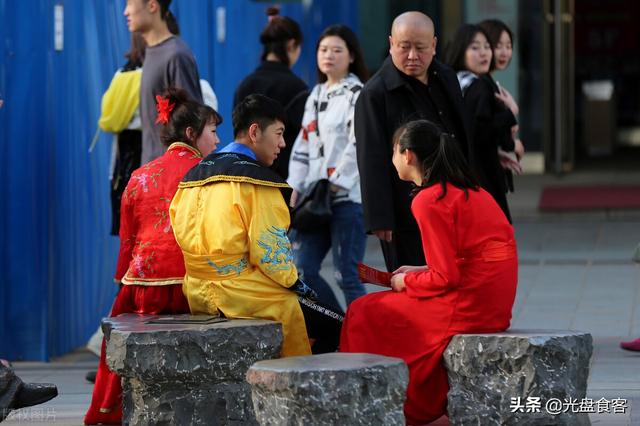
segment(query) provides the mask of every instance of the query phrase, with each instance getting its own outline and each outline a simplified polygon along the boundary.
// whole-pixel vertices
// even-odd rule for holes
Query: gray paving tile
[[[541,321],[548,322],[553,322],[555,321],[563,323],[571,324],[573,320],[573,315],[571,314],[560,313],[538,312],[524,308],[518,318],[519,322],[526,322],[528,323],[527,327],[532,328],[536,328],[536,324]]]
[[[592,282],[586,283],[583,288],[586,296],[594,299],[599,298],[613,299],[618,298],[622,298],[629,299],[633,302],[635,298],[637,290],[634,284],[626,280],[622,282],[616,282],[613,280],[608,282],[604,281],[596,283]]]
[[[632,248],[640,242],[640,233],[636,232],[629,232],[629,230],[636,226],[637,222],[602,222],[600,225],[602,231],[598,243],[617,247],[621,245],[630,245]]]
[[[522,315],[512,321],[511,327],[519,329],[562,329],[566,330],[570,329],[571,321],[570,319],[559,318],[537,317]]]
[[[554,285],[560,287],[563,283],[567,283],[571,284],[584,281],[586,274],[585,266],[571,265],[545,265],[540,271],[538,278],[538,282],[547,285]]]
[[[621,310],[617,312],[610,311],[604,312],[595,312],[597,311],[590,312],[578,311],[575,316],[575,320],[586,323],[600,324],[616,322],[620,322],[624,323],[629,327],[631,318],[629,312]],[[625,335],[629,332],[621,334]]]
[[[519,280],[527,280],[525,279],[535,280],[538,278],[540,269],[540,264],[531,265],[527,265],[519,264],[518,272],[518,276]]]
[[[581,307],[576,310],[576,319],[584,321],[590,321],[595,323],[603,321],[625,321],[630,327],[632,324],[631,308],[626,308],[626,305],[621,303],[619,309],[605,308]]]
[[[519,252],[519,256],[518,261],[520,266],[536,266],[540,265],[542,261],[539,257],[540,256],[532,256],[528,253],[523,254]]]
[[[560,305],[570,307],[577,307],[580,302],[579,294],[580,295],[579,290],[563,289],[559,290],[547,289],[542,289],[538,287],[530,291],[526,298],[527,302],[533,304],[539,304],[541,308],[547,305],[552,306],[556,306]]]
[[[638,284],[639,280],[638,268],[635,264],[629,263],[612,265],[602,264],[592,264],[589,268],[588,274],[585,275],[585,280],[589,287],[611,288],[613,286],[625,286],[631,288]]]

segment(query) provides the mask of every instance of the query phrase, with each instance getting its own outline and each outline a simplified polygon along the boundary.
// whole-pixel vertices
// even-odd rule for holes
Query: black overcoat
[[[471,167],[483,188],[492,195],[511,223],[511,218],[507,202],[506,193],[508,189],[508,177],[500,162],[498,154],[498,146],[506,151],[514,151],[514,144],[511,129],[517,122],[511,111],[504,106],[495,96],[497,87],[490,76],[486,75],[474,80],[464,93],[464,102],[470,121],[472,137],[472,143],[470,144],[469,157]]]
[[[255,93],[262,94],[276,100],[281,103],[285,110],[287,120],[284,135],[286,146],[281,152],[271,168],[286,180],[288,176],[288,166],[292,147],[299,133],[304,112],[305,103],[309,93],[308,87],[305,82],[295,75],[287,65],[279,62],[269,61],[263,61],[256,69],[241,82],[235,92],[233,105],[234,107],[247,96]]]
[[[409,231],[417,234],[418,250],[421,246],[417,225],[410,211],[412,184],[400,180],[392,163],[392,136],[397,128],[409,121],[417,119],[432,119],[425,102],[431,102],[419,96],[388,57],[380,69],[364,86],[355,107],[355,130],[358,165],[360,176],[365,224],[367,232],[377,230]],[[456,75],[451,68],[434,59],[428,70],[428,85],[440,84],[449,104],[449,110],[453,111],[454,135],[464,153],[468,152],[468,132],[462,96]]]

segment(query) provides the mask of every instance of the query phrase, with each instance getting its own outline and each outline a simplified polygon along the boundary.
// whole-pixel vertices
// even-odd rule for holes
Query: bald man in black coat
[[[453,136],[466,156],[468,151],[468,131],[461,92],[456,75],[452,69],[434,59],[437,41],[432,20],[421,12],[405,12],[394,19],[389,39],[390,55],[379,70],[365,85],[355,107],[355,132],[366,230],[380,238],[387,269],[393,271],[403,265],[426,265],[419,230],[410,210],[412,184],[400,180],[392,163],[392,137],[397,128],[410,121],[417,119],[427,119],[439,125],[443,131]]]

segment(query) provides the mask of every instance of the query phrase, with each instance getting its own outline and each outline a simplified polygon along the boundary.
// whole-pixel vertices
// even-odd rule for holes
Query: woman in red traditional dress
[[[403,266],[394,272],[391,281],[393,291],[373,293],[355,300],[349,307],[342,329],[340,350],[344,352],[366,352],[401,358],[408,364],[410,376],[404,413],[409,424],[423,424],[434,420],[446,413],[448,385],[447,374],[442,363],[442,355],[453,335],[464,333],[487,333],[504,331],[509,327],[517,282],[517,255],[513,229],[491,195],[479,187],[454,139],[440,132],[436,125],[426,120],[417,120],[402,126],[394,136],[393,163],[401,179],[414,182],[418,187],[411,207],[420,229],[427,266]]]
[[[216,129],[223,119],[216,111],[209,107],[188,99],[186,92],[178,89],[168,89],[164,95],[156,97],[158,113],[157,123],[163,124],[162,138],[168,148],[165,154],[134,171],[122,197],[120,236],[121,243],[115,279],[121,286],[111,312],[112,317],[125,313],[152,314],[170,314],[189,313],[189,306],[182,292],[182,284],[185,270],[182,252],[176,242],[170,222],[168,210],[179,183],[187,172],[205,156],[214,150],[219,142]],[[105,362],[105,344],[103,340],[99,367],[90,407],[84,419],[85,424],[120,424],[122,417],[122,391],[119,377],[108,369]]]

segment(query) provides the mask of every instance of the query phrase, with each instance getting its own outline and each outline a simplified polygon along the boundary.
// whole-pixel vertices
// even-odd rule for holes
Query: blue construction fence
[[[102,133],[93,153],[87,151],[96,129],[101,97],[116,70],[124,64],[124,54],[129,48],[129,35],[123,13],[126,0],[0,0],[0,35],[2,60],[0,64],[0,96],[5,103],[0,112],[0,181],[3,185],[0,200],[0,267],[4,277],[0,282],[0,357],[12,360],[47,360],[84,345],[111,307],[117,290],[112,280],[120,241],[110,235],[109,165],[111,153],[111,135]],[[257,66],[261,50],[258,40],[259,34],[266,22],[265,12],[268,2],[244,0],[174,0],[171,9],[177,17],[183,36],[195,54],[201,76],[210,82],[219,98],[220,110],[226,121],[219,130],[224,144],[231,141],[230,115],[233,93],[240,80]],[[281,13],[297,20],[303,28],[305,39],[301,59],[293,70],[312,86],[315,78],[315,43],[320,32],[329,24],[344,23],[358,31],[358,1],[320,0],[282,3]]]

